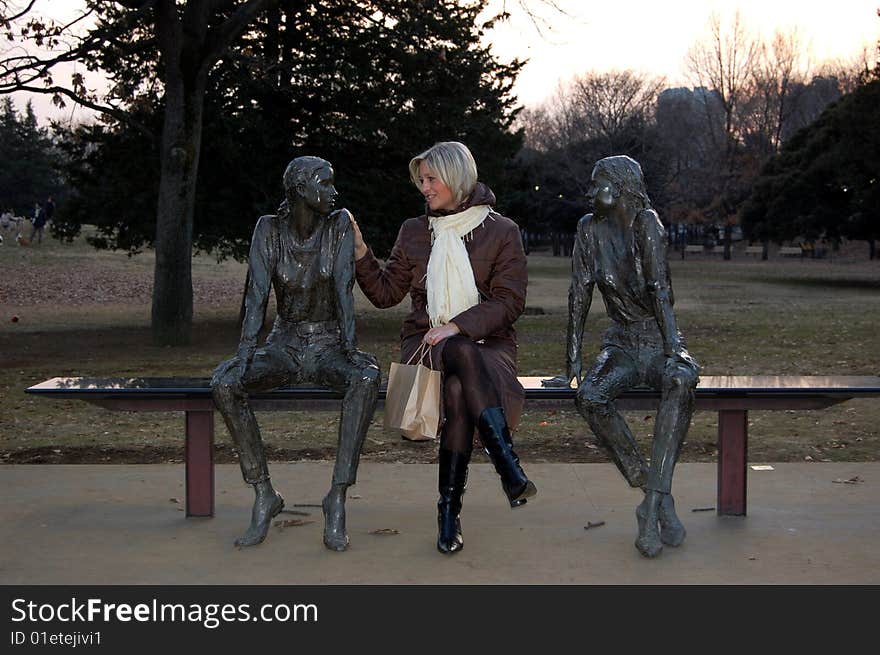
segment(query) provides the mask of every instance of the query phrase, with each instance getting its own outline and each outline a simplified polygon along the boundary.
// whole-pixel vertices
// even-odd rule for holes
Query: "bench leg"
[[[718,420],[717,515],[746,515],[746,480],[747,458],[747,410],[720,410]]]
[[[186,472],[186,517],[214,517],[214,473],[213,460],[214,428],[213,411],[186,411],[186,420],[185,468]]]

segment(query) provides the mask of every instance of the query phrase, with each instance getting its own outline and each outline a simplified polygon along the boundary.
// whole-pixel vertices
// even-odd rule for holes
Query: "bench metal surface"
[[[836,403],[858,395],[880,395],[880,377],[868,376],[761,376],[701,376],[696,392],[697,401],[745,399],[823,399]],[[103,400],[211,400],[210,378],[104,377],[55,377],[28,388],[25,393],[97,402]],[[342,400],[343,393],[312,385],[284,386],[271,391],[251,394],[251,399],[258,400],[302,401],[315,400]],[[528,400],[565,400],[575,398],[576,387],[562,388],[542,387],[542,377],[520,376]],[[625,392],[619,397],[619,401],[658,400],[660,393],[648,387],[638,387]],[[380,399],[385,397],[385,386],[380,389]]]
[[[718,464],[717,513],[721,515],[746,515],[748,410],[822,409],[854,398],[880,397],[880,376],[763,376],[702,376],[695,392],[695,410],[718,411]],[[209,378],[188,378],[56,377],[28,388],[25,393],[59,399],[78,399],[115,411],[185,411],[185,438],[186,504],[187,516],[214,516],[213,446],[214,440],[214,408]],[[286,387],[250,396],[254,409],[264,410],[338,409],[341,392],[310,385]],[[541,386],[542,377],[520,377],[528,404],[554,404],[573,403],[577,388],[550,388]],[[643,386],[625,392],[615,402],[620,409],[657,409],[661,393]],[[384,385],[379,392],[380,403],[385,399]]]

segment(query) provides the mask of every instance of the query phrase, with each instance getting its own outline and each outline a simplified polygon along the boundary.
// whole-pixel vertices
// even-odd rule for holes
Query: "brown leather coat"
[[[453,319],[463,334],[477,341],[489,337],[517,342],[514,323],[524,310],[527,285],[527,264],[518,227],[512,220],[492,212],[482,226],[478,227],[465,241],[481,300],[479,304],[459,314]],[[380,309],[395,306],[410,294],[412,312],[403,323],[401,339],[417,334],[424,334],[429,328],[425,282],[431,247],[431,238],[427,215],[404,221],[388,260],[382,267],[369,249],[366,256],[356,262],[356,274],[359,285],[370,301]],[[479,184],[465,206],[495,203],[494,194],[483,184]]]
[[[511,428],[516,425],[521,410],[523,391],[516,378],[516,334],[514,323],[524,310],[528,280],[527,263],[518,226],[510,219],[491,211],[488,218],[464,240],[480,296],[480,302],[452,319],[464,335],[485,345],[492,373],[501,375],[496,378]],[[411,301],[411,313],[405,318],[401,331],[401,358],[405,362],[416,349],[429,326],[427,309],[426,276],[431,247],[431,236],[427,215],[405,220],[388,259],[383,267],[370,251],[356,263],[356,278],[363,292],[376,307],[387,308],[398,304],[409,294]],[[495,204],[495,196],[485,185],[478,183],[474,191],[459,210],[478,204]]]

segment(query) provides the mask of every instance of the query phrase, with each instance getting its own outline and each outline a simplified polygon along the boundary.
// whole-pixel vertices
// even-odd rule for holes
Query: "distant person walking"
[[[55,204],[52,196],[50,195],[47,199],[43,207],[42,213],[44,218],[44,224],[49,224],[53,220],[55,208]]]
[[[37,201],[34,205],[33,227],[31,229],[31,235],[30,242],[33,243],[36,238],[36,243],[43,243],[43,229],[46,225],[46,213]]]

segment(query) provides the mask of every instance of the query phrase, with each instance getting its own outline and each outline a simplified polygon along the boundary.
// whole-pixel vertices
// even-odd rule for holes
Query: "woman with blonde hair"
[[[377,308],[396,306],[408,294],[411,298],[411,312],[404,320],[401,332],[401,361],[408,361],[424,343],[430,346],[430,355],[422,360],[443,372],[443,417],[439,452],[438,551],[451,555],[463,547],[460,517],[475,429],[501,480],[502,486],[512,508],[520,506],[537,493],[535,486],[524,473],[513,447],[511,432],[519,422],[525,392],[517,380],[515,322],[524,310],[527,284],[527,264],[517,224],[494,211],[495,196],[486,185],[478,181],[476,164],[468,148],[459,142],[440,142],[413,158],[409,165],[410,178],[426,199],[426,214],[404,221],[390,255],[383,267],[366,245],[355,222],[356,279],[364,293]]]

